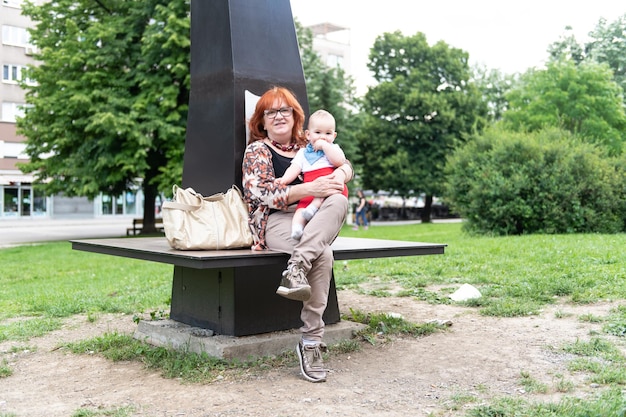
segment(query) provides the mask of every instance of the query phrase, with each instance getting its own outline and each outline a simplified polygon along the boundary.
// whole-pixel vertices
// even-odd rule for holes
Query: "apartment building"
[[[45,212],[46,200],[42,194],[33,192],[32,183],[32,176],[21,173],[17,167],[17,163],[27,161],[27,157],[24,152],[24,139],[16,134],[15,121],[17,116],[22,114],[21,108],[24,103],[24,92],[18,84],[27,65],[34,63],[32,56],[32,48],[29,42],[29,35],[26,29],[30,23],[28,19],[21,15],[21,0],[1,0],[0,9],[1,42],[0,47],[0,64],[2,68],[2,80],[0,86],[0,216],[28,216]]]
[[[23,114],[23,107],[25,103],[25,92],[19,85],[23,70],[29,65],[36,65],[27,29],[33,23],[20,13],[23,0],[0,0],[0,65],[2,69],[2,80],[0,87],[0,220],[9,218],[58,217],[83,217],[124,216],[143,217],[143,195],[141,191],[128,192],[121,196],[102,195],[92,201],[85,198],[69,198],[61,195],[47,196],[33,184],[33,176],[19,171],[18,163],[29,161],[25,151],[25,139],[16,133],[16,118]],[[329,66],[339,65],[350,73],[349,29],[328,23],[309,26],[314,34],[314,48]],[[35,0],[40,4],[47,0]]]
[[[313,48],[320,56],[323,62],[330,67],[340,66],[346,73],[351,74],[351,52],[350,39],[351,33],[349,28],[326,22],[308,26],[306,27],[313,32]]]
[[[143,213],[143,196],[140,190],[120,196],[102,195],[92,201],[85,198],[70,198],[62,195],[48,196],[33,186],[33,176],[21,172],[18,167],[19,163],[28,161],[28,157],[25,153],[25,139],[16,133],[16,118],[22,115],[25,102],[25,92],[18,83],[22,78],[24,69],[29,65],[36,63],[32,55],[34,50],[27,29],[33,23],[21,13],[22,0],[0,0],[0,65],[2,69],[2,80],[0,87],[0,221],[5,218],[64,217],[78,217],[85,218],[107,216],[124,216],[141,217]],[[36,0],[35,3],[40,4],[47,0]]]

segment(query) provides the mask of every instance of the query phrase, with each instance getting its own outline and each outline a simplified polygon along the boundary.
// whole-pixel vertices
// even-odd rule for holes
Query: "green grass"
[[[375,344],[378,339],[389,340],[389,336],[400,335],[406,335],[414,337],[419,337],[426,336],[435,332],[447,328],[443,325],[435,323],[427,323],[417,324],[406,321],[401,317],[385,313],[371,314],[351,309],[350,313],[342,318],[352,321],[368,325],[360,334],[362,338],[372,344]]]
[[[626,234],[610,235],[540,235],[505,237],[472,237],[461,232],[461,223],[446,224],[418,224],[402,226],[375,226],[366,231],[356,232],[345,226],[340,235],[441,243],[448,244],[444,255],[354,260],[341,263],[334,269],[338,288],[350,288],[380,296],[390,295],[390,286],[400,286],[402,291],[393,295],[416,297],[432,303],[449,303],[447,295],[464,282],[478,287],[483,296],[478,303],[470,303],[484,314],[504,317],[537,314],[542,307],[561,297],[573,303],[591,303],[603,300],[626,299]],[[173,268],[169,265],[71,250],[69,242],[1,249],[0,302],[0,320],[19,316],[62,318],[76,314],[117,313],[132,314],[143,311],[168,309]]]
[[[508,317],[538,314],[542,308],[560,298],[573,303],[583,304],[613,299],[626,299],[626,234],[610,235],[539,235],[500,237],[476,237],[461,233],[461,223],[397,226],[377,226],[358,233],[345,227],[341,235],[440,243],[448,244],[443,256],[408,257],[356,260],[346,262],[335,270],[338,288],[349,288],[375,295],[379,288],[371,289],[373,281],[381,286],[399,284],[405,289],[396,295],[417,297],[425,301],[445,303],[450,302],[446,295],[465,282],[478,288],[483,296],[479,301],[469,303],[485,315]]]
[[[172,267],[168,265],[77,251],[73,251],[69,243],[62,242],[40,245],[0,249],[0,320],[21,316],[56,318],[62,318],[77,314],[112,313],[123,313],[130,314],[141,311],[166,307],[169,303],[171,293]]]
[[[513,397],[505,397],[498,399],[491,404],[478,406],[467,413],[467,417],[622,417],[626,416],[626,401],[620,388],[613,388],[585,399],[572,397],[568,397],[557,403],[536,403]]]
[[[10,376],[14,373],[13,372],[6,359],[5,360],[4,358],[0,364],[0,378],[5,378]]]
[[[211,357],[207,355],[168,349],[161,347],[150,346],[135,339],[130,335],[115,333],[107,333],[92,339],[73,343],[65,343],[62,347],[74,353],[98,353],[112,361],[139,361],[144,363],[147,368],[160,370],[162,376],[168,378],[180,378],[188,382],[208,383],[217,378],[221,372],[227,369],[231,370],[254,366],[254,362],[227,361]]]
[[[548,393],[548,385],[540,382],[533,378],[530,373],[526,371],[522,371],[520,374],[520,385],[524,388],[525,392],[536,393]]]
[[[410,297],[434,304],[452,303],[447,296],[463,283],[473,284],[484,296],[462,304],[485,315],[507,317],[539,314],[544,307],[557,301],[575,304],[585,304],[605,301],[626,300],[626,234],[608,235],[541,235],[498,237],[472,236],[462,233],[460,223],[376,226],[356,232],[346,225],[340,235],[448,244],[444,255],[355,260],[338,263],[334,269],[338,289],[349,289],[381,297],[390,296]],[[24,342],[59,328],[66,317],[83,313],[90,322],[97,321],[101,313],[124,313],[134,318],[148,314],[154,319],[165,317],[169,307],[173,266],[72,250],[69,243],[61,242],[4,249],[0,249],[0,342],[8,340]],[[606,317],[587,315],[579,317],[580,322],[602,323],[604,338],[596,334],[588,340],[568,341],[559,349],[574,356],[569,365],[570,372],[585,372],[591,382],[602,386],[584,398],[565,397],[560,402],[538,404],[509,396],[495,399],[486,404],[465,393],[455,393],[451,408],[467,407],[467,417],[527,416],[531,417],[626,416],[626,400],[622,392],[626,382],[626,361],[615,341],[626,337],[626,307],[618,307]],[[244,362],[227,362],[187,352],[175,352],[146,345],[127,335],[106,334],[98,338],[62,346],[74,352],[96,352],[113,360],[137,360],[161,371],[164,376],[206,384],[226,371],[234,372],[280,366],[295,366],[293,354]],[[347,318],[368,324],[361,338],[370,343],[388,340],[397,334],[420,337],[443,329],[434,324],[414,324],[392,316],[351,311]],[[551,389],[566,394],[573,390],[573,383],[561,375],[555,376],[552,388],[522,370],[519,385],[528,392],[541,393]],[[131,412],[126,408],[112,408],[108,410],[79,409],[74,416],[106,415],[123,416]],[[333,347],[335,353],[359,350],[359,345],[352,342]],[[0,365],[0,379],[11,377],[11,364],[5,360]],[[558,311],[554,319],[563,319],[564,313]]]
[[[622,337],[626,337],[626,306],[619,306],[613,313],[608,320],[606,324],[603,329],[606,333]]]
[[[198,383],[209,383],[223,376],[223,372],[243,372],[243,370],[261,372],[269,367],[296,366],[296,359],[291,351],[273,357],[253,358],[247,361],[234,360],[228,361],[196,353],[151,346],[137,340],[130,335],[115,333],[105,333],[104,335],[78,342],[64,343],[61,347],[77,354],[89,354],[98,353],[111,361],[138,361],[144,363],[148,368],[159,370],[164,378],[179,378],[187,382]],[[418,324],[407,322],[402,318],[384,314],[367,314],[353,310],[348,319],[368,325],[358,335],[361,339],[373,344],[389,341],[392,336],[401,334],[420,338],[446,327],[432,323]],[[352,339],[332,346],[334,352],[348,353],[360,350],[359,344]]]
[[[71,417],[126,417],[131,416],[134,411],[135,411],[133,407],[128,406],[124,407],[105,409],[96,409],[96,410],[85,408],[81,408],[74,412]]]

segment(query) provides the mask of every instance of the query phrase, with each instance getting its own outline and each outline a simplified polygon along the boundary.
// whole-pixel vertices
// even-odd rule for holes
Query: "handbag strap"
[[[167,202],[163,202],[162,207],[164,209],[178,209],[188,211],[194,211],[199,209],[202,207],[199,205],[192,205],[181,203],[170,201],[165,201]]]
[[[243,194],[241,190],[235,185],[233,184],[231,188],[235,190],[239,195],[243,200]]]
[[[224,193],[217,193],[210,196],[204,197],[202,198],[206,201],[213,201],[211,202],[218,201],[223,201],[225,196]]]
[[[183,203],[172,201],[167,201],[162,204],[162,208],[173,209],[178,209],[188,211],[194,211],[200,209],[202,205],[191,205]],[[219,201],[223,200],[225,196],[224,193],[217,193],[213,195],[206,197],[196,193],[197,196],[207,201]],[[241,199],[244,199],[241,190],[237,186],[233,184],[231,188],[233,190],[238,194]],[[180,187],[173,185],[173,193],[175,196]]]

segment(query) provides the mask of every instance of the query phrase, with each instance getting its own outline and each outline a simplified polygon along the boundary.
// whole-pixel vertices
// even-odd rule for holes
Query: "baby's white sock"
[[[303,233],[303,226],[298,224],[292,226],[292,230],[291,237],[296,240],[300,240]]]
[[[303,211],[302,214],[305,219],[305,220],[310,221],[313,216],[315,215],[318,210],[318,208],[312,205],[308,205]]]

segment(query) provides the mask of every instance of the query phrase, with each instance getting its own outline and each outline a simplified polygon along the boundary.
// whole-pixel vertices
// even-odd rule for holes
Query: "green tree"
[[[564,34],[549,46],[548,51],[551,61],[559,61],[565,59],[571,59],[577,64],[587,61],[593,61],[607,64],[613,71],[614,80],[621,86],[622,90],[626,92],[626,14],[609,23],[606,19],[601,18],[594,29],[589,34],[590,40],[584,44],[578,42],[570,26],[566,27]]]
[[[364,99],[364,127],[358,136],[361,155],[359,162],[363,168],[362,179],[365,187],[388,190],[404,197],[423,193],[427,194],[421,220],[430,221],[432,197],[442,193],[446,155],[465,139],[467,134],[482,130],[486,120],[487,108],[477,87],[470,81],[471,73],[468,63],[468,54],[441,41],[430,47],[424,34],[418,33],[413,36],[403,36],[399,31],[378,36],[370,52],[368,66],[378,84],[370,88]]]
[[[505,74],[497,69],[488,70],[485,66],[477,66],[473,68],[473,80],[479,90],[483,96],[483,100],[487,103],[488,113],[487,115],[489,122],[495,122],[501,120],[504,113],[508,108],[508,102],[506,98],[506,93],[513,88],[517,80],[517,76]]]
[[[573,32],[573,28],[571,26],[567,26],[564,32],[557,41],[553,42],[548,48],[548,53],[551,61],[559,61],[565,59],[570,59],[578,64],[585,60],[586,56],[583,45],[579,44]]]
[[[623,105],[621,88],[613,81],[613,74],[606,64],[600,64],[590,61],[583,62],[578,65],[570,60],[549,62],[545,70],[530,70],[523,74],[517,87],[510,91],[507,95],[510,107],[504,115],[505,125],[515,131],[537,131],[550,126],[558,127],[573,133],[588,141],[602,145],[609,155],[617,155],[621,153],[626,135],[626,116]]]
[[[154,204],[159,188],[180,181],[189,91],[189,1],[149,0],[138,2],[110,1],[105,4],[88,0],[60,0],[39,5],[25,3],[23,13],[38,24],[31,31],[31,41],[38,49],[37,58],[42,65],[30,68],[29,77],[36,84],[23,86],[27,89],[27,106],[24,117],[17,122],[19,133],[28,138],[26,151],[31,161],[21,166],[22,171],[35,173],[38,182],[50,194],[62,193],[69,196],[86,196],[92,199],[100,193],[117,196],[140,185],[144,193],[144,232],[154,231]]]
[[[604,19],[600,19],[594,30],[589,33],[591,39],[585,46],[586,53],[592,59],[598,62],[605,63],[612,69],[615,81],[620,85],[623,91],[626,91],[626,13],[613,22],[609,23]]]

